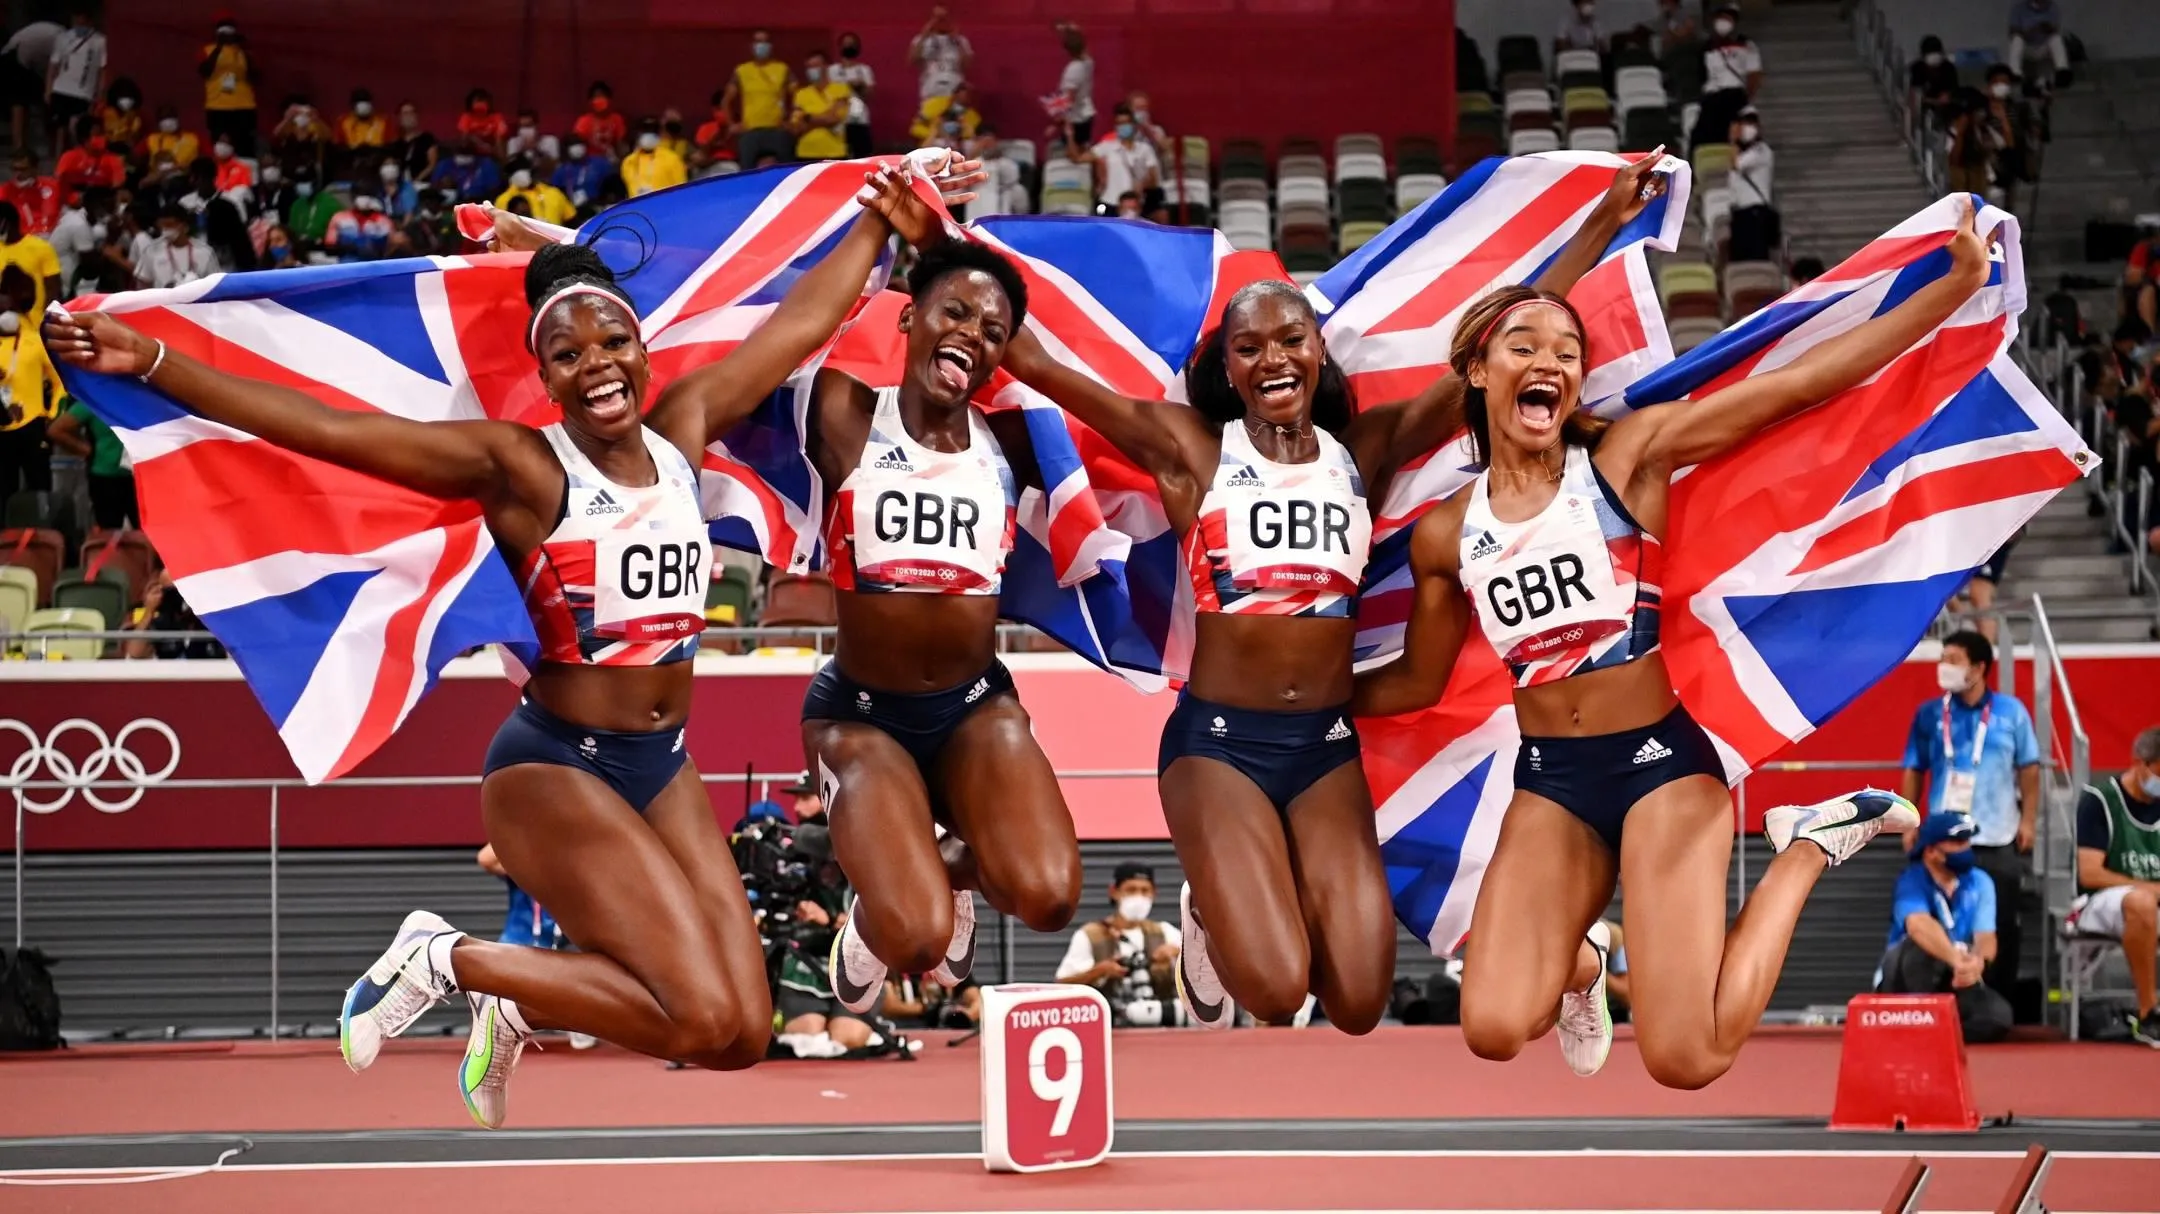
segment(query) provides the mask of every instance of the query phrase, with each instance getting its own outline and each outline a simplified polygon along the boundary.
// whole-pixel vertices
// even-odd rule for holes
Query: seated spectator
[[[1595,0],[1577,0],[1568,15],[1564,16],[1554,39],[1553,48],[1555,55],[1568,51],[1594,51],[1603,54],[1608,47],[1608,35],[1597,22]]]
[[[74,191],[93,188],[118,188],[127,180],[127,167],[122,157],[111,149],[103,130],[93,117],[85,116],[78,120],[73,132],[73,145],[61,154],[56,164],[54,176],[63,190]]]
[[[1121,102],[1113,111],[1113,131],[1076,159],[1092,162],[1100,213],[1114,213],[1119,198],[1129,191],[1141,195],[1143,212],[1153,210],[1161,202],[1161,162],[1153,145],[1139,137],[1139,129],[1128,106]]]
[[[573,127],[573,134],[591,151],[611,161],[620,155],[628,137],[626,118],[613,108],[611,87],[604,81],[596,81],[589,87],[587,111],[579,116]]]
[[[1946,126],[1956,112],[1956,100],[1961,84],[1957,68],[1946,55],[1941,39],[1933,34],[1922,38],[1919,58],[1910,64],[1908,75],[1908,103],[1916,111],[1925,111],[1933,114],[1938,124]]]
[[[272,133],[272,149],[289,173],[304,164],[311,166],[318,181],[329,180],[330,170],[331,131],[304,94],[289,98],[284,117]],[[242,147],[237,138],[226,137],[225,141],[237,150]]]
[[[843,31],[836,40],[840,59],[829,67],[829,78],[848,85],[851,91],[848,119],[842,129],[849,158],[869,157],[873,151],[869,104],[876,85],[875,74],[870,65],[862,60],[860,38],[854,31]]]
[[[529,208],[531,216],[541,222],[564,226],[571,225],[576,209],[566,194],[552,184],[537,180],[533,170],[521,168],[511,172],[509,186],[495,201],[495,206],[508,210],[513,201],[523,200]]]
[[[413,182],[407,179],[399,162],[393,158],[386,158],[373,170],[380,183],[380,195],[386,212],[395,220],[401,223],[407,219],[418,209],[419,191]],[[356,171],[355,176],[364,179],[364,171]]]
[[[0,309],[0,357],[6,360],[7,373],[0,380],[0,501],[19,491],[51,491],[52,485],[47,429],[64,393],[37,331],[37,313],[25,313],[20,305],[35,289],[28,276],[12,266],[1,276],[7,297]]]
[[[105,422],[81,402],[73,402],[50,423],[47,436],[52,447],[84,460],[93,522],[101,530],[133,529],[141,526],[132,462],[119,438]],[[110,625],[117,629],[125,621],[112,621]]]
[[[209,201],[204,209],[202,222],[204,241],[215,255],[219,272],[227,273],[249,272],[258,268],[255,247],[241,208],[230,196],[220,196]]]
[[[1138,219],[1142,217],[1142,197],[1137,191],[1125,191],[1117,200],[1115,212],[1116,217],[1126,219]]]
[[[400,255],[431,256],[455,253],[460,247],[462,239],[456,228],[453,206],[456,200],[454,192],[434,189],[420,190],[417,209],[399,230],[392,243]]]
[[[971,86],[962,81],[949,95],[933,96],[924,100],[908,132],[920,146],[934,146],[940,137],[963,141],[973,138],[983,116],[972,106],[973,95]]]
[[[1975,866],[1970,843],[1976,827],[1968,814],[1936,811],[1924,819],[1893,894],[1892,921],[1887,948],[1877,974],[1875,991],[1888,994],[1954,994],[1965,1041],[1982,1044],[2002,1040],[2011,1028],[2010,1004],[1982,978],[1997,956],[1996,890],[1990,875]]]
[[[299,265],[298,252],[292,233],[281,224],[274,224],[266,229],[262,261],[262,268],[269,269],[293,268]]]
[[[620,176],[630,198],[685,183],[688,179],[687,166],[673,152],[662,146],[658,120],[653,117],[641,120],[634,151],[623,159],[620,169]]]
[[[253,171],[246,162],[235,155],[235,148],[231,143],[221,140],[213,144],[216,191],[221,194],[230,194],[236,191],[247,190],[251,199],[254,182]]]
[[[543,156],[553,160],[560,156],[560,142],[555,136],[541,133],[537,111],[527,106],[519,110],[516,121],[502,152],[505,159],[523,158],[533,160]]]
[[[1769,261],[1782,243],[1781,218],[1773,203],[1774,152],[1761,135],[1760,116],[1752,106],[1742,111],[1731,128],[1731,141],[1737,149],[1728,184],[1732,197],[1728,259],[1735,261]]]
[[[2036,834],[2040,791],[2040,749],[2030,716],[2020,700],[1989,688],[1995,665],[1994,646],[1983,634],[1963,630],[1943,640],[1937,674],[1942,696],[1921,702],[1909,727],[1901,794],[1930,813],[1970,814],[1977,829],[1971,840],[1975,860],[1990,876],[2001,933],[1999,964],[1989,971],[1988,981],[2008,999],[2019,974],[2019,932],[2027,889],[2026,870]]]
[[[2160,994],[2156,992],[2156,958],[2160,951],[2160,725],[2145,729],[2132,741],[2132,765],[2117,777],[2099,780],[2083,788],[2077,806],[2077,873],[2082,896],[2074,902],[2068,927],[2081,934],[2116,938],[2122,945],[2137,1003],[2129,1030],[2137,1040],[2160,1049]]]
[[[0,200],[15,205],[22,231],[41,236],[51,232],[59,221],[65,192],[55,178],[38,174],[35,154],[19,149],[13,156],[13,175],[9,181],[0,184]]]
[[[161,154],[170,156],[175,163],[191,163],[200,153],[200,141],[194,133],[184,130],[176,106],[166,104],[158,107],[155,129],[148,132],[142,139],[140,150],[145,164]]]
[[[138,285],[149,288],[173,287],[196,281],[218,272],[217,258],[206,242],[194,234],[193,216],[181,206],[172,203],[158,215],[158,236],[135,263]]]
[[[1690,136],[1690,149],[1726,136],[1740,111],[1746,108],[1761,85],[1763,71],[1761,55],[1755,44],[1738,30],[1739,8],[1732,4],[1721,4],[1713,11],[1712,36],[1703,53],[1704,80],[1698,121]]]
[[[140,89],[131,78],[123,77],[114,80],[106,90],[105,104],[101,107],[99,118],[110,147],[124,155],[136,146],[143,136],[143,119]]]
[[[963,980],[956,990],[949,991],[930,977],[896,976],[887,978],[880,1014],[901,1028],[923,1028],[970,1029],[979,1025],[981,1014],[981,991],[973,978]]]
[[[737,153],[739,163],[754,166],[763,155],[770,155],[783,160],[793,152],[794,140],[785,127],[789,100],[795,95],[795,77],[786,63],[774,58],[771,37],[768,31],[759,29],[752,32],[751,58],[736,65],[725,88],[727,107],[736,114],[739,131]],[[624,179],[634,198],[638,192],[626,173]]]
[[[604,183],[616,176],[613,161],[602,152],[591,148],[581,137],[573,137],[566,150],[566,156],[553,175],[552,183],[568,197],[575,209],[582,211],[596,203]]]
[[[1056,982],[1093,986],[1109,999],[1116,1024],[1156,1027],[1174,1021],[1176,1001],[1174,970],[1182,937],[1177,926],[1151,917],[1156,889],[1153,869],[1144,864],[1128,860],[1116,866],[1108,895],[1114,909],[1107,918],[1085,924],[1073,934],[1067,951],[1055,973]]]
[[[292,234],[300,243],[302,257],[320,247],[327,232],[331,219],[344,209],[343,203],[332,192],[321,188],[314,169],[304,164],[294,171],[294,200],[287,216],[287,224]]]
[[[822,52],[813,51],[805,58],[802,84],[793,94],[790,127],[796,134],[795,156],[804,161],[840,159],[848,154],[843,130],[848,116],[851,91],[847,85],[827,78],[829,64]]]
[[[399,107],[399,138],[387,148],[398,161],[406,179],[415,182],[425,182],[431,179],[439,159],[440,150],[438,139],[423,128],[415,103],[406,100]]]
[[[356,165],[373,159],[373,152],[389,145],[389,126],[386,118],[377,112],[370,90],[356,87],[351,93],[349,110],[339,121],[338,142],[350,152],[356,153],[351,162]]]
[[[26,315],[42,316],[46,303],[61,296],[59,260],[51,244],[43,238],[23,233],[20,213],[13,207],[0,207],[0,267],[17,270],[26,276],[32,287],[31,296],[21,309]]]
[[[491,93],[486,88],[475,88],[467,94],[465,107],[457,121],[457,133],[480,155],[490,157],[498,156],[508,136],[508,122],[493,106]]]
[[[476,202],[494,197],[502,187],[501,173],[495,161],[481,153],[477,145],[468,138],[461,142],[452,156],[438,164],[431,182],[441,188],[455,189],[461,201]]]
[[[356,183],[350,207],[332,216],[321,246],[334,254],[340,262],[378,261],[386,255],[388,244],[396,224],[384,211],[380,198],[373,193],[373,183]]]
[[[134,616],[119,630],[140,634],[144,639],[130,639],[122,642],[122,655],[129,659],[222,659],[228,655],[216,638],[205,635],[192,639],[160,634],[208,633],[199,617],[189,608],[168,572],[160,571],[146,588],[142,604]]]
[[[2009,18],[2009,36],[2006,63],[2015,72],[2023,74],[2029,53],[2042,50],[2053,63],[2056,87],[2068,86],[2072,79],[2069,52],[2062,33],[2062,19],[2056,0],[2013,0]]]

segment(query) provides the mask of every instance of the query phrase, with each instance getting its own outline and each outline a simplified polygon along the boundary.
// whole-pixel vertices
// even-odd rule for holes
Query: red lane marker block
[[[1979,1121],[1972,1094],[1955,1000],[1951,995],[1887,995],[1863,994],[1848,1001],[1837,1090],[1830,1128],[1836,1130],[1976,1131]]]
[[[1110,1014],[1106,998],[1092,987],[1058,984],[983,987],[983,1032],[981,1036],[983,1152],[985,1168],[993,1172],[1031,1172],[1092,1166],[1108,1156],[1114,1133]]]

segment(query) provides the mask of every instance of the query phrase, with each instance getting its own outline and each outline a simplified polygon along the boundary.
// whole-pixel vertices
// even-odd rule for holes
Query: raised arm
[[[70,316],[48,315],[42,332],[49,351],[75,366],[95,373],[138,377],[212,422],[257,436],[278,447],[443,498],[469,498],[487,502],[509,497],[514,473],[542,456],[529,448],[529,431],[513,424],[487,421],[423,422],[379,412],[336,409],[293,389],[220,371],[148,338],[107,314],[87,313]]]
[[[1403,465],[1464,429],[1463,380],[1449,369],[1416,397],[1360,409],[1344,438],[1368,479],[1368,496],[1376,500],[1384,495],[1386,484]],[[1666,188],[1666,177],[1655,172],[1664,152],[1663,146],[1618,172],[1604,199],[1532,286],[1565,295],[1582,276],[1595,266],[1614,237]]]
[[[1459,511],[1445,504],[1429,512],[1413,528],[1410,559],[1413,581],[1413,600],[1400,655],[1390,664],[1356,675],[1351,711],[1358,716],[1393,716],[1430,707],[1440,701],[1471,625],[1470,606],[1455,572]]]
[[[1197,413],[1189,407],[1126,396],[1054,359],[1032,332],[1023,326],[1009,341],[1002,366],[1029,387],[1042,394],[1095,431],[1160,482],[1195,475],[1195,453],[1205,449],[1208,435]]]
[[[1682,402],[1641,410],[1616,423],[1600,448],[1625,461],[1632,455],[1635,475],[1669,476],[1671,471],[1713,458],[1758,432],[1832,398],[1875,375],[1955,313],[1988,280],[1990,243],[1978,234],[1969,200],[1960,227],[1948,247],[1952,262],[1950,270],[1887,313],[1821,343],[1786,367],[1751,377],[1694,402]]]

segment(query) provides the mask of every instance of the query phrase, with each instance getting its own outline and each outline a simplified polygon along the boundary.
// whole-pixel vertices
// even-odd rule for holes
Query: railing
[[[2155,497],[2154,481],[2149,467],[2130,472],[2132,446],[2128,433],[2114,426],[2099,398],[2085,388],[2071,344],[2059,335],[2043,346],[2029,326],[2022,329],[2017,352],[2029,376],[2089,447],[2106,455],[2098,475],[2086,478],[2087,494],[2103,508],[2110,537],[2127,551],[2129,592],[2147,601],[2156,628],[2160,628],[2160,571],[2156,571],[2148,533]]]
[[[1930,197],[1940,197],[1947,192],[1947,137],[1931,111],[1912,102],[1906,74],[1907,58],[1891,32],[1876,0],[1865,0],[1853,13],[1851,20],[1857,50],[1898,119],[1900,134],[1910,151]]]

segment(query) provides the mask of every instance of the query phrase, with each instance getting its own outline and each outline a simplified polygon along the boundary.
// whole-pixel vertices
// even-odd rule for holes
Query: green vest
[[[2160,881],[2160,824],[2148,825],[2139,821],[2131,814],[2120,781],[2110,778],[2086,787],[2102,800],[2110,819],[2110,833],[2105,859],[2106,869],[2140,881],[2151,882]]]

